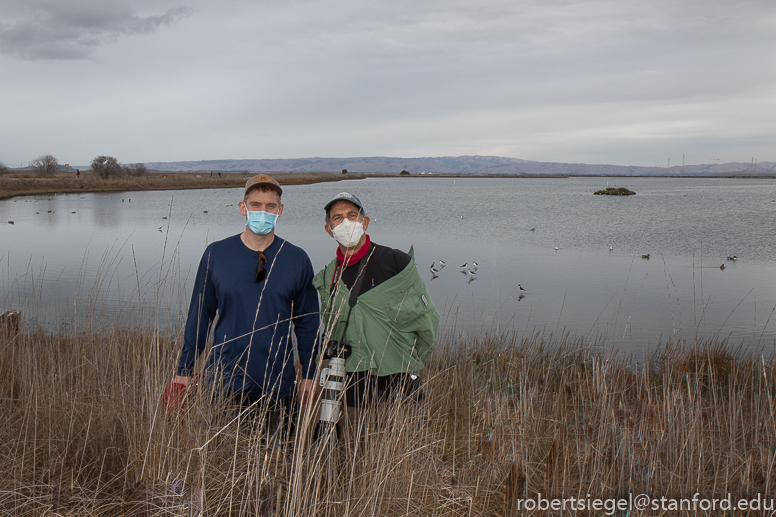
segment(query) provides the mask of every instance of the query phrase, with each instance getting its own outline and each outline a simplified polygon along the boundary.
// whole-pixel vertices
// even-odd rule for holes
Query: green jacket
[[[335,297],[331,296],[330,286],[337,264],[336,258],[317,273],[313,280],[313,284],[320,294],[322,319],[327,334],[331,340],[343,341],[352,347],[352,352],[346,361],[346,371],[366,371],[379,376],[401,373],[417,374],[431,353],[438,327],[439,317],[428,291],[415,266],[414,250],[409,248],[410,262],[401,272],[359,296],[356,304],[353,308],[344,339],[342,333],[349,309],[348,300],[351,293],[341,279],[335,287]]]

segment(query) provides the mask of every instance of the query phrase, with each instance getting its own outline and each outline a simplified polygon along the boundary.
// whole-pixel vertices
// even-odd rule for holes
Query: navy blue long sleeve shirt
[[[245,246],[239,234],[211,244],[206,248],[197,271],[184,336],[184,344],[178,368],[178,375],[190,376],[197,357],[204,351],[209,329],[217,312],[218,316],[213,335],[213,345],[205,367],[207,380],[229,391],[240,392],[256,397],[266,394],[275,397],[285,397],[293,391],[295,376],[291,338],[291,321],[296,335],[299,356],[305,378],[313,378],[316,368],[315,361],[319,323],[319,309],[317,293],[312,285],[313,269],[309,257],[302,249],[276,236],[273,242],[264,252],[267,259],[265,278],[259,283],[254,282],[258,253]]]

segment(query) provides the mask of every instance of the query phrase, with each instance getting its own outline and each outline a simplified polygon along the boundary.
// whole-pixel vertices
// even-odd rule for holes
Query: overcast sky
[[[776,160],[776,2],[772,0],[506,0],[404,0],[284,1],[230,0],[1,0],[0,11],[0,161],[15,168],[47,152],[63,163],[84,165],[100,154],[115,156],[121,163],[221,159],[384,156],[401,157],[493,155],[541,161],[646,165],[680,165],[683,153],[687,164]]]

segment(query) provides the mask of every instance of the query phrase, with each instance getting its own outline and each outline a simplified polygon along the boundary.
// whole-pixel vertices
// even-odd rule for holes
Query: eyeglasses
[[[255,279],[255,283],[259,283],[264,279],[266,274],[266,270],[261,264],[267,263],[267,259],[263,252],[259,252],[259,256],[256,264]]]
[[[350,220],[355,222],[359,220],[359,217],[363,215],[363,212],[360,210],[352,210],[345,214],[339,213],[333,214],[330,216],[330,220],[333,226],[337,226],[346,218]]]

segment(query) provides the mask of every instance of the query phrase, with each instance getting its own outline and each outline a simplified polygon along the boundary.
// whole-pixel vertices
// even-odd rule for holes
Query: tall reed
[[[13,334],[3,329],[0,344],[0,514],[12,516],[63,515],[269,515],[523,515],[514,502],[540,493],[545,497],[627,497],[628,492],[670,497],[776,494],[776,420],[774,359],[711,342],[694,347],[672,342],[638,364],[613,354],[605,357],[570,335],[485,335],[481,339],[447,343],[432,356],[424,371],[424,401],[393,400],[358,416],[356,439],[314,443],[310,433],[318,419],[315,407],[302,414],[296,435],[278,434],[266,424],[264,406],[242,412],[202,385],[191,397],[184,412],[163,413],[162,394],[174,371],[180,344],[151,330]]]

